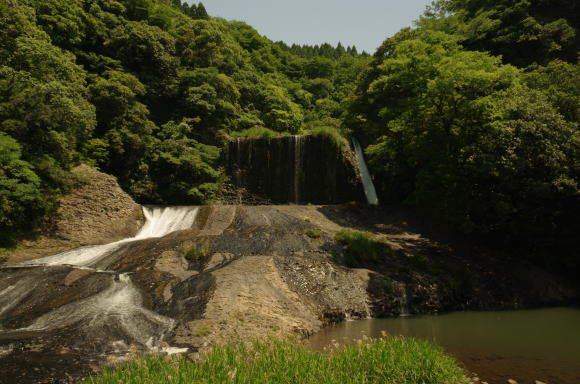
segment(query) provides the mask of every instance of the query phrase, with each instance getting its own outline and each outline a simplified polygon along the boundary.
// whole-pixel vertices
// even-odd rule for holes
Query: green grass
[[[187,260],[191,262],[196,262],[201,260],[208,256],[210,253],[209,249],[208,249],[204,247],[192,247],[186,251],[184,255]]]
[[[242,138],[259,139],[271,139],[278,136],[282,136],[285,134],[263,127],[254,127],[238,132],[231,132],[232,137]]]
[[[347,266],[356,267],[365,262],[375,262],[379,261],[381,257],[388,252],[390,252],[390,248],[386,242],[375,237],[372,233],[354,230],[344,229],[335,234],[335,240],[344,245],[345,246],[345,250],[340,261],[344,262]]]
[[[461,384],[468,383],[464,372],[457,364],[454,359],[444,354],[440,348],[423,341],[395,337],[391,338],[364,342],[359,345],[343,347],[331,354],[309,351],[297,343],[276,341],[268,342],[255,342],[251,345],[240,344],[216,348],[197,363],[184,358],[164,358],[160,356],[145,357],[106,370],[96,377],[85,380],[83,384],[142,384],[195,384],[199,383],[274,384]]]
[[[309,237],[313,239],[315,239],[320,238],[322,233],[320,229],[318,228],[312,228],[305,230],[305,234]]]
[[[320,137],[324,137],[330,140],[337,148],[342,149],[346,146],[348,142],[344,136],[335,128],[326,126],[320,126],[313,128],[307,133],[313,136]]]

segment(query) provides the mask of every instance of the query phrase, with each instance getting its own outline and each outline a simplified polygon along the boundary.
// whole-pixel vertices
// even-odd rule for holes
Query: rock
[[[518,383],[517,381],[512,379],[508,379],[507,382],[509,384],[518,384]]]
[[[67,240],[82,245],[88,245],[103,244],[115,241],[135,235],[139,228],[138,219],[141,213],[140,206],[134,202],[132,198],[120,188],[115,177],[103,173],[83,164],[73,169],[72,173],[80,179],[81,183],[68,194],[62,197],[59,202],[59,207],[54,218],[54,234],[56,238]]]
[[[536,380],[535,380],[534,384],[548,384],[542,381]]]
[[[64,285],[68,287],[72,285],[77,281],[83,278],[84,277],[94,273],[94,271],[88,270],[75,270],[77,269],[73,270],[65,277],[64,281]]]
[[[295,135],[268,139],[236,139],[230,143],[228,173],[236,189],[244,190],[267,199],[274,203],[307,202],[318,204],[330,204],[356,200],[363,201],[364,197],[354,154],[347,145],[342,151],[328,139],[306,135]]]

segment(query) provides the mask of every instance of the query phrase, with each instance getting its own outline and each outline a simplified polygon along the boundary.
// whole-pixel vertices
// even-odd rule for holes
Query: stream
[[[87,374],[104,361],[109,361],[116,356],[120,359],[135,351],[183,352],[188,350],[169,346],[164,340],[174,327],[175,320],[150,310],[140,289],[134,282],[132,277],[142,271],[142,266],[119,267],[130,253],[139,258],[161,238],[175,232],[191,228],[198,211],[198,207],[142,207],[146,221],[136,236],[108,244],[82,247],[51,256],[0,268],[0,383],[22,383],[57,382],[63,378],[74,379]]]
[[[449,314],[349,321],[325,328],[308,340],[308,344],[314,349],[321,350],[335,342],[342,344],[351,343],[365,336],[379,338],[384,332],[388,335],[401,335],[435,342],[459,360],[470,373],[477,373],[478,377],[490,383],[506,383],[509,378],[514,379],[521,383],[533,383],[537,379],[549,384],[580,384],[580,310],[567,308],[490,312],[458,312]]]

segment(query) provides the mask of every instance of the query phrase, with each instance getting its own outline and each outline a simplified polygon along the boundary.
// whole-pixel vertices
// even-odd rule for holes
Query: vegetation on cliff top
[[[426,342],[395,337],[372,342],[365,342],[356,346],[346,346],[331,354],[308,351],[302,346],[289,342],[256,342],[249,346],[242,344],[215,348],[199,361],[193,362],[187,359],[175,359],[159,357],[148,357],[108,369],[96,377],[86,380],[84,384],[143,383],[253,383],[287,383],[316,384],[320,383],[337,384],[354,383],[409,384],[464,384],[468,382],[462,369],[458,367],[454,359],[445,355],[440,348]]]

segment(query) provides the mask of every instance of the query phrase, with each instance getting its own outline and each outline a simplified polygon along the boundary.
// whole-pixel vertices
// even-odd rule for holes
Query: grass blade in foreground
[[[145,357],[116,367],[108,368],[98,376],[86,380],[83,384],[112,384],[123,383],[128,384],[149,383],[153,384],[202,383],[236,383],[240,384],[261,383],[281,383],[318,384],[325,383],[348,384],[378,383],[385,384],[463,384],[468,383],[464,372],[456,363],[454,359],[444,354],[440,348],[426,342],[395,337],[345,347],[329,355],[307,350],[301,345],[289,342],[255,342],[250,345],[240,344],[215,348],[202,361],[194,362],[187,359],[176,359],[157,356]]]

